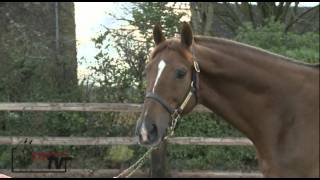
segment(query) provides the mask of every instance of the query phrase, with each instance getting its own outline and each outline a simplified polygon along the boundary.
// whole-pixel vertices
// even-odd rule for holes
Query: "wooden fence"
[[[142,106],[141,104],[119,103],[0,103],[0,111],[64,111],[87,112],[141,112],[142,110]],[[203,106],[199,105],[192,111],[195,112],[211,112],[210,110]]]
[[[97,112],[141,112],[143,107],[139,104],[106,103],[0,103],[0,111],[28,111],[37,112],[46,111],[44,112],[52,111]],[[20,144],[27,138],[32,140],[32,145],[120,145],[118,144],[127,145],[133,145],[137,144],[137,137],[45,137],[47,136],[39,137],[18,137],[14,136],[6,137],[1,136],[0,139],[0,145],[13,145]],[[246,138],[216,138],[194,137],[173,137],[168,139],[168,143],[172,144],[189,145],[203,145],[226,146],[251,146],[252,142]],[[259,172],[248,173],[240,172],[221,172],[199,171],[196,172],[192,171],[184,171],[180,172],[174,170],[170,172],[170,177],[263,177]],[[70,169],[66,174],[56,176],[59,177],[96,177],[114,175],[119,174],[119,170],[95,170],[96,174],[85,170]],[[53,175],[40,173],[33,173],[23,174],[26,176],[21,176],[21,173],[13,173],[8,170],[0,170],[0,172],[5,173],[14,177],[54,177]],[[209,112],[211,111],[202,106],[197,106],[192,112]],[[146,173],[140,171],[137,175],[146,176]],[[158,165],[155,168],[163,167],[163,165]]]
[[[114,177],[120,173],[120,169],[96,169],[98,170],[90,169],[68,169],[66,173],[38,173],[40,172],[34,173],[14,173],[10,170],[4,169],[0,169],[0,173],[6,174],[11,177],[20,178],[61,178],[66,177],[66,178],[70,177],[74,178],[89,177],[98,177],[96,178],[105,177]],[[203,170],[193,171],[189,171],[183,170],[185,171],[172,170],[169,177],[176,178],[262,178],[261,173],[253,172],[224,172]],[[143,170],[139,170],[132,176],[133,178],[142,177],[149,177],[148,169]]]
[[[22,144],[26,138],[32,141],[32,145],[77,145],[75,146],[84,145],[134,145],[138,144],[138,139],[135,137],[30,137],[26,136],[20,137],[16,137],[10,136],[12,137],[0,137],[0,145],[13,145]],[[238,145],[243,146],[252,145],[251,141],[245,138],[215,138],[193,137],[172,137],[168,139],[168,143],[172,144],[189,145],[213,145],[233,146]]]

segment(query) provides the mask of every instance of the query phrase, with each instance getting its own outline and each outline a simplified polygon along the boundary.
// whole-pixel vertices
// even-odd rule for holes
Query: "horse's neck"
[[[200,64],[201,69],[200,78],[200,103],[211,109],[229,122],[248,137],[255,143],[268,142],[267,138],[272,138],[267,136],[278,131],[280,127],[276,127],[275,121],[284,116],[289,116],[281,112],[281,108],[286,106],[287,101],[283,98],[290,93],[287,88],[293,88],[284,84],[284,82],[292,82],[302,80],[296,78],[304,78],[302,77],[293,77],[291,73],[287,73],[295,70],[294,65],[287,62],[279,62],[275,59],[270,59],[270,55],[257,54],[243,49],[235,49],[234,47],[220,46],[216,44],[211,44],[207,45],[198,43],[196,56]]]

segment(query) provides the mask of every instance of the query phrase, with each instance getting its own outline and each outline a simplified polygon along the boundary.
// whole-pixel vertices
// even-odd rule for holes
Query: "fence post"
[[[161,144],[158,149],[152,151],[151,156],[151,167],[150,177],[155,178],[164,178],[169,176],[167,162],[167,140],[164,140]]]

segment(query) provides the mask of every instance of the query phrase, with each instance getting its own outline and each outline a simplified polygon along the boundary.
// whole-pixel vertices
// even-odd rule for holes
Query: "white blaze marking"
[[[158,80],[160,77],[166,65],[165,61],[163,60],[161,60],[158,65],[158,72],[156,78],[155,84],[154,84],[152,92],[154,93],[155,88],[157,84]]]
[[[142,125],[141,130],[142,141],[147,141],[148,137],[147,139],[147,131],[145,127],[145,123],[143,121]]]
[[[145,125],[145,124],[143,121],[141,128],[141,133],[140,133],[142,137],[142,141],[147,141],[148,137],[147,139],[147,131]],[[144,114],[144,120],[146,120],[147,113],[148,111],[148,106]]]
[[[165,61],[163,60],[161,60],[158,65],[158,70],[155,82],[153,88],[152,92],[154,93],[155,89],[155,88],[166,65]],[[142,141],[147,141],[148,139],[148,132],[145,126],[145,125],[144,121],[142,124],[140,133],[142,138]],[[147,115],[148,110],[148,108],[145,112],[144,117],[145,120]]]

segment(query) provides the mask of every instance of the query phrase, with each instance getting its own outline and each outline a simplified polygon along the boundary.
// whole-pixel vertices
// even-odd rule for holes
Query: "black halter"
[[[181,116],[181,114],[189,101],[192,95],[194,95],[196,99],[196,105],[198,101],[197,89],[198,91],[198,83],[199,83],[198,79],[200,71],[198,63],[194,57],[194,53],[192,51],[193,57],[193,64],[191,82],[189,91],[185,97],[184,101],[176,108],[172,108],[162,97],[154,93],[150,92],[147,93],[145,98],[149,98],[154,100],[160,104],[161,104],[163,108],[164,108],[170,113],[172,118],[174,119]]]

